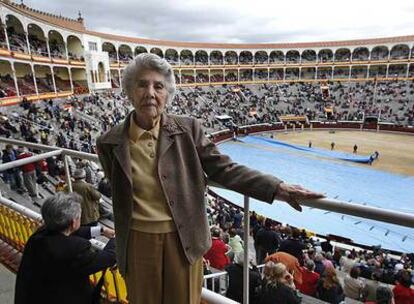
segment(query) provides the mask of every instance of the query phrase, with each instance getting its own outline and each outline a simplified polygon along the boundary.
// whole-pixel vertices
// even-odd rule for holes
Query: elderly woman
[[[127,281],[129,303],[159,304],[164,303],[199,303],[200,299],[202,278],[202,256],[211,247],[211,242],[205,209],[204,194],[206,187],[206,177],[230,189],[269,203],[276,199],[286,201],[297,209],[301,209],[299,204],[301,200],[319,198],[323,196],[300,187],[287,184],[276,178],[234,163],[229,157],[220,153],[212,142],[206,137],[199,121],[194,118],[165,114],[166,104],[172,100],[175,92],[175,80],[172,68],[167,61],[153,54],[143,53],[134,58],[125,69],[123,75],[123,89],[134,109],[124,121],[99,138],[97,142],[98,154],[105,173],[112,185],[115,226],[117,233],[117,253],[120,271]]]
[[[46,199],[42,206],[41,211],[45,225],[32,235],[26,244],[23,256],[17,275],[15,293],[15,304],[41,303],[80,304],[91,304],[94,296],[99,296],[99,291],[95,292],[89,281],[89,275],[105,269],[114,265],[116,261],[113,234],[113,230],[101,227],[80,227],[81,209],[81,197],[75,193],[69,194],[60,193]],[[89,239],[100,234],[111,238],[103,250],[97,250],[90,245]]]
[[[261,304],[272,304],[276,303],[281,304],[294,304],[301,303],[301,298],[297,294],[294,282],[293,281],[293,277],[288,271],[285,265],[281,263],[274,263],[270,261],[266,263],[264,271],[264,280],[262,290]]]

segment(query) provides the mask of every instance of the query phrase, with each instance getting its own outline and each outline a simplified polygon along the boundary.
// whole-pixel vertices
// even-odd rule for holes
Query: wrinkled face
[[[138,78],[136,86],[133,92],[132,101],[131,101],[136,113],[138,119],[148,119],[157,120],[165,109],[165,106],[168,99],[168,92],[166,86],[166,82],[165,77],[161,74],[155,71],[151,70],[146,70],[142,72],[140,77]]]

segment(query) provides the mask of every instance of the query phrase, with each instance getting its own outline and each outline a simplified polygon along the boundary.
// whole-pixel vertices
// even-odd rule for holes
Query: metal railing
[[[322,199],[303,201],[302,205],[318,209],[330,211],[344,214],[358,216],[366,218],[399,225],[414,228],[414,214],[403,213],[392,210],[373,207],[345,202],[333,199]],[[0,137],[0,142],[12,144],[49,152],[32,156],[27,158],[0,165],[0,172],[10,168],[37,161],[53,155],[63,155],[65,159],[65,167],[66,177],[69,189],[71,189],[70,171],[66,161],[68,156],[99,162],[97,155],[76,151],[32,143]],[[203,299],[209,301],[209,303],[234,303],[231,300],[203,289]],[[248,256],[249,216],[244,216],[244,265],[248,265]],[[249,296],[248,267],[244,267],[243,275],[244,275],[243,283],[244,289],[244,304],[248,304],[248,300]],[[113,282],[114,287],[105,280],[105,284],[108,284],[108,288],[118,292],[122,285],[125,289],[125,284],[119,274],[114,277]],[[244,214],[249,215],[249,197],[244,196]],[[118,293],[116,293],[116,298],[122,300]],[[4,199],[0,199],[1,203]]]

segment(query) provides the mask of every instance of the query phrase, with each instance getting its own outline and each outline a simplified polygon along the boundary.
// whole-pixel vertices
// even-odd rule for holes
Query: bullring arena
[[[241,163],[281,177],[290,183],[298,183],[327,195],[326,199],[307,202],[301,215],[285,204],[267,205],[245,197],[212,185],[206,199],[207,217],[210,227],[221,227],[221,239],[228,242],[231,229],[238,220],[237,234],[243,236],[254,261],[263,271],[263,261],[256,261],[257,238],[249,235],[244,216],[247,207],[258,214],[247,217],[254,222],[254,234],[264,228],[265,220],[282,243],[300,232],[300,242],[306,244],[303,258],[314,260],[307,252],[318,251],[318,259],[332,263],[343,287],[349,272],[343,261],[359,267],[364,284],[372,283],[372,273],[378,274],[378,280],[393,290],[405,269],[414,278],[413,200],[414,182],[414,35],[382,38],[320,42],[242,44],[189,42],[146,39],[98,32],[87,28],[82,15],[75,19],[49,13],[7,0],[0,0],[0,142],[2,153],[0,188],[0,261],[5,268],[1,272],[1,278],[9,288],[0,297],[0,303],[12,303],[15,278],[28,237],[41,225],[40,209],[44,200],[60,191],[71,191],[75,169],[83,169],[87,174],[87,182],[102,194],[100,205],[103,209],[99,224],[113,229],[112,200],[96,152],[96,138],[123,120],[132,108],[122,91],[123,70],[134,57],[142,53],[152,53],[167,60],[173,68],[177,89],[176,95],[167,106],[167,113],[190,116],[199,119],[211,140],[218,144],[219,149]],[[237,303],[227,297],[229,285],[227,271],[222,269],[204,277],[202,303]],[[128,303],[125,282],[115,266],[105,272],[101,291],[102,303]],[[36,167],[34,190],[24,182],[23,166],[32,163],[17,156],[26,152]],[[303,303],[324,303],[319,294],[307,295],[297,286]],[[100,249],[109,240],[101,236],[91,242]],[[367,300],[366,296],[355,299],[346,294],[346,303],[359,303]],[[96,285],[103,272],[90,275],[91,284]],[[6,145],[11,145],[17,155],[7,157]],[[324,251],[328,239],[335,246],[329,253]],[[229,256],[229,265],[236,264],[233,251]]]

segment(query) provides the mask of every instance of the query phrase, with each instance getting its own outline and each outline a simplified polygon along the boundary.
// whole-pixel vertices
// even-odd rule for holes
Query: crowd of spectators
[[[276,298],[278,303],[300,303],[302,295],[318,298],[329,303],[340,303],[347,298],[368,303],[391,303],[392,298],[398,304],[414,303],[414,291],[411,287],[414,282],[414,254],[403,254],[399,256],[392,256],[384,250],[374,247],[370,250],[345,250],[329,239],[322,239],[308,235],[306,231],[285,225],[259,215],[253,212],[250,216],[251,245],[249,241],[250,303],[274,303]],[[243,285],[242,273],[243,263],[243,238],[242,221],[244,215],[241,210],[218,197],[208,196],[209,202],[207,207],[213,240],[212,248],[205,256],[205,273],[210,270],[214,273],[224,271],[228,272],[229,284],[225,294],[231,299],[241,301]],[[224,293],[222,278],[216,282],[215,291]],[[264,270],[259,272],[258,265],[264,264]]]

